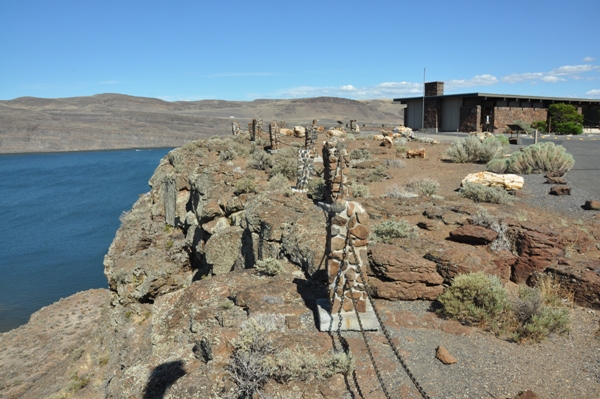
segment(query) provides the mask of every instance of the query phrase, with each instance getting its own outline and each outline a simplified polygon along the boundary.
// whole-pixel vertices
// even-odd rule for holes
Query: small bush
[[[244,177],[236,181],[234,185],[234,191],[236,195],[238,195],[246,193],[256,193],[256,187],[253,179],[252,179],[248,177]]]
[[[380,165],[373,169],[370,173],[365,179],[368,182],[379,182],[384,180],[388,178],[389,177],[387,174],[384,166]]]
[[[402,144],[396,146],[396,156],[404,156],[407,152],[407,147]]]
[[[489,137],[482,141],[481,142],[477,136],[471,136],[461,139],[455,140],[445,152],[445,156],[453,162],[458,163],[467,163],[488,162],[492,159],[502,156],[505,151],[503,140],[495,137]]]
[[[259,273],[264,275],[273,276],[277,275],[283,272],[283,266],[278,260],[271,258],[265,258],[267,259],[257,261],[255,266]]]
[[[385,159],[384,161],[384,165],[386,169],[398,169],[403,168],[407,165],[404,161],[395,159]]]
[[[508,194],[503,188],[497,187],[493,187],[467,182],[459,191],[458,195],[464,198],[468,198],[476,202],[482,202],[498,204],[509,204],[514,201],[514,197]]]
[[[372,154],[366,149],[362,148],[359,148],[352,150],[350,154],[350,158],[354,160],[368,160],[372,158]]]
[[[287,177],[280,173],[274,175],[270,177],[269,182],[267,186],[267,191],[272,192],[279,192],[283,194],[288,197],[292,195],[292,191]]]
[[[509,141],[508,137],[502,134],[499,134],[495,136],[496,140],[500,141],[501,144],[506,147],[507,146],[509,146]]]
[[[325,200],[326,187],[324,179],[320,177],[310,179],[307,185],[308,194],[313,200],[317,201],[321,201]]]
[[[395,184],[388,188],[388,189],[384,195],[384,197],[397,199],[404,198],[416,197],[418,195],[411,193],[407,192],[405,188],[400,186],[396,184]]]
[[[484,208],[480,208],[471,218],[471,222],[475,225],[483,226],[494,231],[498,234],[497,238],[490,244],[490,248],[495,251],[506,250],[511,251],[513,247],[513,241],[510,236],[508,228],[500,219],[489,214]]]
[[[498,332],[497,318],[503,313],[510,309],[510,303],[507,292],[504,289],[499,279],[495,276],[487,275],[481,272],[476,273],[462,274],[455,277],[450,287],[441,295],[437,298],[437,302],[442,306],[438,311],[440,315],[458,320],[464,323],[490,328]]]
[[[237,153],[231,148],[227,148],[227,149],[220,151],[219,156],[220,160],[223,161],[230,161],[234,160],[237,156]]]
[[[523,174],[553,172],[558,172],[565,173],[572,168],[575,162],[571,154],[568,154],[563,146],[557,146],[552,142],[544,142],[531,145],[511,155],[507,162],[507,170],[511,173]]]
[[[415,226],[411,225],[408,221],[401,219],[398,221],[391,219],[375,225],[373,227],[371,236],[369,237],[371,241],[389,243],[394,238],[418,238],[417,230]]]
[[[583,132],[583,126],[580,124],[576,122],[563,122],[561,123],[556,123],[553,129],[554,130],[560,134],[566,134],[581,135]]]
[[[352,187],[352,192],[355,198],[356,197],[366,198],[370,196],[370,191],[368,187],[364,185],[360,184],[353,184]]]
[[[269,154],[264,151],[256,151],[251,154],[247,162],[247,167],[252,169],[261,170],[266,170],[270,169],[273,165],[273,159]]]
[[[489,161],[486,166],[488,170],[494,173],[502,174],[506,172],[508,165],[507,159],[501,158],[497,158]]]
[[[436,180],[427,178],[422,178],[424,179],[417,180],[410,182],[405,187],[410,191],[417,193],[423,196],[430,196],[434,195],[439,191],[440,185]]]
[[[541,132],[546,132],[548,131],[547,122],[544,120],[538,120],[540,121],[535,121],[531,124],[532,128],[536,129]]]
[[[273,166],[269,175],[273,176],[279,174],[283,175],[289,180],[294,180],[297,176],[298,161],[296,157],[292,158],[292,157],[281,156],[278,154],[274,159]]]

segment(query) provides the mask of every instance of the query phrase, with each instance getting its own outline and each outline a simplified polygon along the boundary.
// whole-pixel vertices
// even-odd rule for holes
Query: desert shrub
[[[561,304],[553,305],[548,301],[544,291],[539,284],[534,288],[520,285],[516,295],[511,298],[497,277],[479,273],[462,274],[455,277],[451,285],[437,300],[440,307],[437,311],[441,316],[452,318],[467,324],[476,325],[500,335],[504,335],[516,341],[526,341],[539,342],[552,333],[563,333],[569,331],[569,311]]]
[[[252,154],[257,151],[257,147],[254,143],[247,141],[243,141],[245,142],[235,142],[232,146],[233,151],[239,156],[243,158],[246,158]]]
[[[270,176],[273,176],[277,174],[281,174],[285,176],[288,180],[292,180],[296,179],[297,175],[298,149],[291,147],[287,147],[280,150],[272,157],[272,168],[270,172]]]
[[[373,169],[372,169],[368,176],[364,179],[368,182],[379,182],[384,180],[388,178],[389,177],[386,172],[385,167],[381,165],[380,165]]]
[[[481,142],[477,136],[471,136],[453,141],[444,154],[450,160],[455,163],[467,163],[488,162],[492,159],[502,156],[505,150],[502,139],[498,139],[494,137],[489,137],[482,141]]]
[[[313,376],[318,379],[328,378],[338,373],[349,375],[354,369],[354,359],[351,354],[343,353],[321,354],[317,355],[298,346],[281,350],[276,346],[266,333],[274,330],[272,326],[266,325],[255,317],[244,322],[238,338],[233,341],[234,350],[227,367],[227,371],[237,385],[236,396],[242,398],[263,397],[260,389],[271,379],[283,383],[293,381],[305,381]]]
[[[497,158],[489,161],[486,165],[487,169],[492,172],[502,174],[506,172],[508,165],[507,159],[501,158]]]
[[[308,194],[313,200],[318,201],[322,201],[325,199],[326,187],[324,179],[320,177],[310,179],[307,185]]]
[[[271,258],[267,258],[263,260],[258,260],[255,265],[256,268],[259,273],[264,275],[273,276],[277,275],[283,272],[283,266],[278,260]]]
[[[504,146],[509,146],[509,138],[506,136],[502,134],[499,134],[495,136],[496,140],[500,141],[500,143]]]
[[[413,193],[410,193],[406,191],[405,187],[402,187],[397,184],[394,184],[387,189],[385,194],[382,196],[389,198],[393,198],[397,199],[404,198],[416,197],[417,195]]]
[[[455,277],[450,287],[441,295],[437,298],[437,302],[442,306],[437,312],[442,316],[452,318],[464,323],[486,327],[498,332],[497,320],[499,316],[510,309],[510,303],[508,295],[498,277],[478,272],[476,273],[460,274]]]
[[[408,150],[407,147],[402,144],[398,145],[397,145],[395,149],[396,151],[396,156],[404,156]]]
[[[434,195],[439,191],[440,185],[436,180],[427,178],[422,178],[424,179],[415,180],[408,183],[406,187],[409,191],[417,193],[424,196],[430,196]]]
[[[384,167],[387,169],[398,169],[403,168],[407,165],[404,161],[395,159],[385,159],[384,162]]]
[[[270,177],[269,182],[267,186],[267,191],[272,192],[279,192],[283,194],[288,197],[292,195],[292,191],[288,179],[284,175],[279,173],[274,175]]]
[[[228,148],[223,150],[219,152],[219,157],[221,161],[230,161],[234,160],[237,156],[237,154],[233,148]]]
[[[428,137],[417,137],[415,140],[416,142],[430,144],[437,144],[438,142],[438,141],[432,138]]]
[[[370,191],[368,187],[364,185],[360,184],[353,184],[352,187],[352,192],[355,198],[356,197],[366,198],[370,196]]]
[[[368,160],[372,158],[372,154],[366,149],[362,148],[359,148],[352,150],[350,154],[350,158],[354,160]]]
[[[273,165],[273,159],[269,154],[264,151],[256,151],[251,154],[247,162],[247,167],[253,169],[262,170],[266,170],[270,169]]]
[[[575,162],[571,154],[568,154],[563,146],[556,145],[552,142],[545,142],[531,145],[511,155],[507,162],[507,171],[511,173],[525,174],[551,172],[559,172],[564,173],[571,169]]]
[[[371,241],[389,243],[394,238],[417,238],[417,228],[404,219],[397,221],[393,219],[389,219],[373,226],[371,235],[369,237]]]
[[[236,195],[239,195],[245,193],[256,193],[256,187],[253,179],[249,177],[245,177],[236,181],[234,185],[234,191]]]
[[[539,286],[532,288],[525,286],[520,286],[518,296],[513,300],[512,307],[512,311],[518,322],[515,330],[513,334],[513,339],[518,340],[522,340],[527,339],[535,342],[539,342],[552,333],[563,333],[569,331],[569,312],[561,303],[549,305],[544,292]]]
[[[498,204],[508,204],[514,202],[514,197],[508,194],[503,188],[486,186],[481,184],[466,182],[459,191],[458,195],[464,198],[468,198],[476,202],[482,202]]]
[[[498,235],[496,239],[490,244],[490,248],[495,251],[506,250],[510,251],[513,247],[513,243],[507,225],[500,219],[489,214],[484,208],[480,208],[476,213],[471,216],[471,220],[472,224],[482,226],[495,231]]]

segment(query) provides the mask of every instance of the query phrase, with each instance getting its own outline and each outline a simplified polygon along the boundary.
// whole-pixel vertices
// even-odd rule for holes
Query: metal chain
[[[354,309],[363,339],[365,343],[366,348],[371,361],[378,380],[383,392],[387,399],[392,399],[384,384],[383,379],[379,370],[376,364],[375,359],[367,339],[358,310],[356,306],[356,299],[351,294],[351,298],[353,305]]]
[[[409,377],[411,381],[420,393],[423,399],[432,399],[425,391],[416,379],[410,370],[406,362],[393,343],[390,335],[387,329],[383,323],[374,301],[367,287],[365,278],[363,277],[361,268],[359,266],[358,271],[358,275],[365,286],[365,291],[372,306],[375,315],[384,335],[386,338],[396,357]],[[366,344],[366,339],[364,331],[362,328],[362,324],[360,320],[359,314],[355,306],[355,310],[360,327]],[[355,248],[352,242],[350,240],[351,249],[356,259],[358,259]],[[377,370],[373,358],[372,359],[374,367],[377,374]],[[372,357],[371,353],[368,354]]]

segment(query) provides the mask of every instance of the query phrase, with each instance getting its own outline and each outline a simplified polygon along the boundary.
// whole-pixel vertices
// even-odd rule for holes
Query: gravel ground
[[[589,217],[598,211],[584,210],[582,207],[587,200],[595,199],[589,192],[572,184],[567,173],[564,177],[571,189],[571,195],[560,196],[550,195],[549,192],[553,185],[545,183],[546,179],[543,174],[523,175],[524,181],[524,186],[519,196],[521,200],[533,207],[539,207],[545,210],[568,215],[572,217],[581,218]]]
[[[436,399],[467,398],[471,399],[490,398],[502,399],[513,398],[521,391],[532,390],[542,399],[598,398],[600,393],[600,342],[598,338],[599,312],[578,306],[571,310],[572,330],[568,335],[558,336],[554,335],[540,344],[517,344],[498,339],[492,334],[437,319],[430,310],[430,302],[421,301],[407,302],[393,302],[377,301],[385,322],[413,374],[430,397]],[[392,397],[415,398],[421,397],[395,359],[381,332],[371,332],[369,338],[386,386]],[[346,336],[357,358],[358,380],[365,398],[384,398],[358,332],[346,332]],[[442,345],[458,360],[455,364],[445,365],[435,358],[436,348]]]

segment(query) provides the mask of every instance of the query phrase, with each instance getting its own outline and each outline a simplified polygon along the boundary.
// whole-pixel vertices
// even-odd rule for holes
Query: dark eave
[[[600,100],[596,99],[568,98],[570,97],[552,97],[530,96],[486,93],[479,93],[452,94],[448,95],[428,96],[425,98],[430,99],[434,99],[458,97],[467,98],[481,98],[485,100],[491,99],[504,101],[515,100],[542,101],[566,103],[571,103],[600,104]],[[405,104],[410,100],[423,100],[423,95],[418,97],[396,98],[392,100],[398,103]]]

